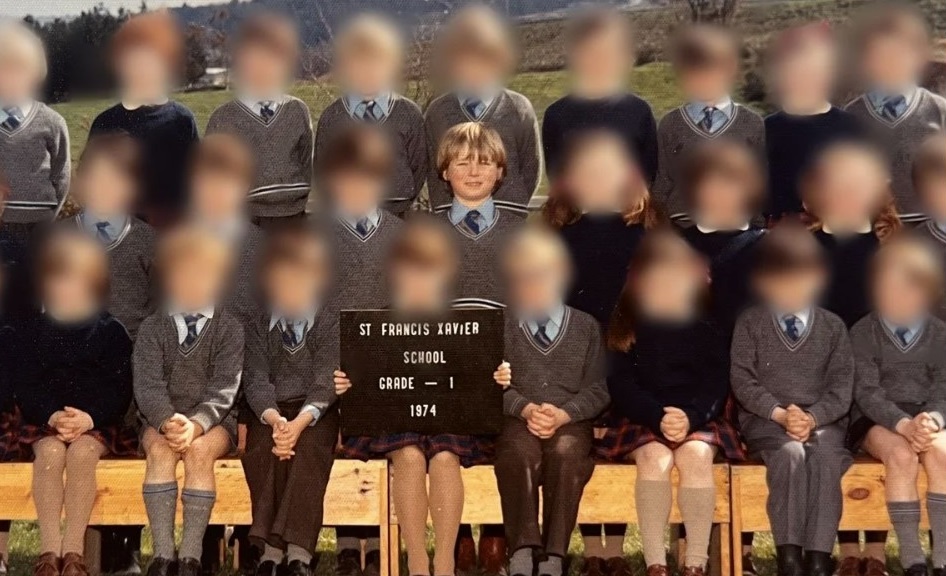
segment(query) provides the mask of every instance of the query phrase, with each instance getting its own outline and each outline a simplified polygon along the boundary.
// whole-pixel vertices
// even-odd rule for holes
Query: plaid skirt
[[[459,457],[462,467],[468,467],[490,463],[493,459],[495,441],[494,437],[484,436],[444,434],[428,435],[413,433],[400,433],[378,437],[356,436],[343,437],[342,442],[337,452],[337,457],[349,459],[369,460],[375,458],[384,458],[389,452],[409,446],[417,446],[424,454],[428,460],[439,452],[449,452]]]
[[[132,429],[125,426],[115,426],[103,429],[94,429],[84,434],[93,438],[106,447],[108,451],[108,456],[121,458],[126,457],[139,457],[139,451],[138,434]],[[20,428],[19,442],[22,448],[24,457],[32,454],[32,444],[44,438],[57,435],[56,430],[48,425],[41,426],[25,425]]]
[[[674,443],[655,433],[645,426],[632,424],[625,419],[616,426],[608,428],[603,438],[595,440],[594,453],[597,459],[608,462],[627,462],[632,452],[649,443],[658,442],[674,450],[684,442]],[[746,447],[735,427],[723,418],[710,422],[700,430],[691,432],[684,441],[700,441],[718,447],[720,453],[726,460],[735,461],[745,460],[747,454]]]
[[[0,412],[0,462],[11,462],[18,461],[23,459],[23,454],[19,442],[20,415],[18,409],[15,407],[12,413],[4,412]]]

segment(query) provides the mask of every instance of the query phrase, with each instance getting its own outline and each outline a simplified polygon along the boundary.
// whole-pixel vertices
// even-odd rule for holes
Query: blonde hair
[[[336,64],[341,59],[353,56],[387,57],[396,62],[402,63],[405,49],[403,36],[397,25],[387,17],[378,14],[369,13],[359,15],[350,20],[335,38],[333,47],[336,58]]]
[[[940,255],[930,241],[911,233],[900,233],[888,240],[876,253],[873,260],[873,274],[875,279],[884,272],[893,268],[900,269],[911,284],[921,287],[928,295],[932,304],[940,301],[944,294],[944,272]]]
[[[446,26],[442,36],[442,49],[448,63],[460,57],[474,56],[492,62],[506,74],[510,73],[514,67],[516,59],[516,50],[513,36],[507,23],[499,13],[486,5],[473,5],[460,10]]]
[[[169,232],[162,240],[158,248],[157,261],[157,266],[162,273],[166,274],[181,263],[195,260],[203,264],[202,268],[226,272],[232,264],[233,256],[230,246],[221,236],[203,227],[194,225],[185,225]]]
[[[507,154],[500,135],[493,129],[481,123],[475,122],[466,122],[452,127],[444,134],[438,146],[437,161],[438,170],[441,175],[447,170],[451,162],[470,156],[476,156],[481,160],[486,160],[494,163],[505,172],[507,165]]]
[[[18,60],[27,64],[34,70],[36,81],[41,82],[47,77],[48,67],[45,48],[41,39],[31,28],[22,22],[10,19],[0,19],[0,61]]]
[[[570,274],[572,263],[569,251],[561,237],[555,230],[542,224],[530,223],[520,229],[509,239],[503,252],[503,265],[507,273],[521,261],[523,256],[530,262],[539,260],[542,256],[549,257],[562,265],[568,274]]]

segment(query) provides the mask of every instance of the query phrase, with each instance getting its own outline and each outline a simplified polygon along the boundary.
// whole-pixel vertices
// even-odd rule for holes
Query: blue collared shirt
[[[352,116],[358,119],[363,119],[366,112],[368,101],[374,101],[376,105],[375,108],[375,121],[379,121],[385,118],[390,113],[394,98],[391,93],[387,92],[372,98],[367,98],[357,94],[350,93],[345,96],[347,107]]]
[[[196,322],[196,331],[199,336],[210,319],[214,318],[215,310],[215,306],[208,306],[202,309],[191,311],[184,311],[179,308],[173,307],[169,308],[169,314],[174,321],[177,332],[179,344],[183,344],[186,339],[188,334],[188,330],[185,318],[186,315],[200,314],[201,318]]]
[[[377,208],[362,216],[355,217],[341,213],[340,218],[354,230],[357,228],[358,221],[366,217],[371,225],[369,231],[375,229],[379,225],[381,217],[381,213],[380,209]]]
[[[923,329],[925,323],[925,319],[917,321],[907,326],[899,326],[890,322],[885,319],[881,319],[884,325],[890,332],[892,334],[896,335],[898,330],[904,329],[904,339],[907,345],[912,344]]]
[[[481,216],[477,219],[481,225],[480,230],[482,231],[490,227],[495,221],[497,214],[494,202],[492,198],[488,198],[479,206],[473,207],[469,207],[463,204],[458,200],[454,198],[448,214],[450,221],[455,225],[459,225],[466,217],[468,213],[474,210],[478,211]]]
[[[715,133],[727,124],[731,119],[735,111],[735,105],[731,98],[727,98],[715,104],[711,105],[701,102],[691,102],[685,105],[684,110],[692,122],[702,128],[704,116],[704,111],[709,105],[715,109],[712,115],[712,123],[709,131],[711,134]]]
[[[250,96],[241,96],[238,100],[260,117],[262,114],[263,103],[266,102],[270,103],[269,108],[275,113],[286,100],[287,98],[284,94],[273,98],[268,98],[256,99]]]
[[[497,97],[500,91],[499,89],[492,89],[479,94],[475,94],[471,92],[461,90],[457,91],[457,97],[460,104],[463,109],[468,112],[467,103],[471,100],[476,100],[478,104],[473,115],[477,119],[481,118],[486,111]]]
[[[0,124],[4,123],[10,116],[6,111],[14,108],[18,109],[21,115],[21,120],[25,119],[31,113],[34,103],[31,101],[20,104],[8,104],[0,103]]]
[[[903,100],[895,107],[898,119],[910,106],[918,91],[913,87],[900,93],[892,93],[877,89],[869,91],[866,95],[868,102],[877,115],[884,116],[884,107],[887,101],[898,96],[902,96]]]
[[[129,220],[127,216],[123,215],[118,215],[105,218],[96,216],[87,212],[83,212],[80,216],[81,223],[84,229],[97,238],[104,240],[99,233],[99,223],[108,223],[104,228],[109,237],[109,241],[113,242],[120,237]]]
[[[545,332],[549,339],[553,341],[557,338],[563,326],[566,311],[564,304],[559,304],[547,313],[548,322],[545,327]],[[530,334],[535,334],[539,327],[534,316],[530,318],[522,320],[519,324],[524,323],[529,330]]]
[[[788,316],[793,316],[797,319],[795,325],[798,330],[799,337],[804,335],[809,328],[812,312],[810,308],[805,310],[793,313],[781,313],[775,310],[775,315],[778,321],[778,324],[783,333],[788,334],[788,328],[785,321]]]

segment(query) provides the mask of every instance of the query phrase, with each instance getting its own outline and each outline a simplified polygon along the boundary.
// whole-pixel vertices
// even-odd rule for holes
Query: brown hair
[[[176,71],[181,68],[183,57],[183,39],[181,31],[175,18],[166,9],[132,16],[115,32],[111,42],[111,53],[113,61],[121,56],[125,51],[140,47],[146,47],[160,54],[168,66]]]
[[[928,239],[921,237],[914,233],[898,233],[881,247],[874,256],[872,263],[872,275],[875,280],[888,266],[899,266],[903,269],[911,283],[921,287],[927,292],[931,304],[940,302],[944,295],[944,288],[946,284],[946,273],[943,269],[941,257],[938,250]]]
[[[639,279],[655,266],[685,262],[696,265],[702,261],[698,254],[680,235],[669,229],[663,229],[647,233],[634,253],[628,267],[627,277],[616,306],[611,315],[607,333],[607,345],[610,350],[628,352],[636,343],[636,329],[640,313],[639,297],[637,293]],[[708,281],[700,298],[701,302],[708,296]]]
[[[51,232],[43,241],[38,257],[38,265],[36,269],[36,279],[41,293],[45,295],[46,285],[52,279],[74,272],[80,265],[86,265],[89,269],[83,272],[96,296],[103,302],[108,296],[110,288],[110,274],[107,255],[100,242],[76,229],[61,228]]]
[[[819,214],[819,190],[818,181],[830,156],[846,151],[871,158],[881,169],[888,171],[885,156],[876,147],[866,143],[846,140],[831,145],[822,150],[817,158],[802,176],[801,183],[801,193],[810,230],[819,230],[823,228],[823,223]],[[873,232],[882,243],[902,228],[902,224],[898,215],[892,192],[888,184],[879,201],[872,219]]]
[[[823,270],[826,264],[825,255],[821,246],[809,230],[802,224],[790,220],[786,220],[773,227],[757,244],[753,274],[758,277],[775,276],[813,270]]]
[[[832,44],[834,40],[834,31],[829,21],[818,21],[789,28],[777,34],[770,48],[769,53],[774,64],[791,55],[802,46],[811,41],[818,41]]]
[[[891,0],[882,2],[864,11],[855,28],[855,44],[858,50],[864,51],[873,41],[884,38],[897,38],[906,40],[919,50],[929,50],[931,38],[931,29],[929,21],[921,10],[916,6],[908,2]]]
[[[671,47],[671,61],[675,69],[679,71],[700,70],[738,64],[739,60],[740,43],[734,32],[730,29],[722,26],[710,24],[697,24],[683,27],[674,37]]]
[[[392,246],[389,256],[388,267],[389,271],[404,266],[426,270],[447,269],[452,276],[459,266],[459,254],[454,240],[444,223],[429,215],[416,215],[409,219]]]
[[[615,31],[620,34],[629,51],[633,51],[632,29],[628,18],[619,11],[613,8],[596,6],[585,10],[577,15],[568,22],[565,32],[567,49],[574,50],[580,47],[585,43],[604,33]]]
[[[219,262],[224,269],[231,265],[233,256],[229,246],[220,236],[207,229],[194,225],[182,225],[165,234],[162,238],[158,246],[156,258],[156,267],[164,275],[180,261],[190,259],[201,259]]]
[[[445,28],[442,37],[442,51],[448,62],[464,57],[476,57],[493,63],[505,73],[511,72],[515,64],[516,52],[513,36],[506,21],[493,9],[484,5],[475,5],[461,9],[451,20]]]
[[[393,153],[389,139],[377,126],[361,124],[352,126],[335,137],[319,160],[319,171],[324,178],[345,172],[358,172],[380,179],[387,179],[393,171]]]
[[[103,160],[107,162],[120,172],[137,187],[141,182],[143,165],[138,141],[127,133],[119,132],[94,136],[88,141],[79,158],[75,173],[80,174],[96,161]]]
[[[191,162],[191,178],[206,174],[213,174],[238,179],[248,188],[252,186],[255,178],[255,160],[250,150],[238,137],[224,133],[216,133],[205,136],[198,144],[194,150]]]
[[[322,235],[307,222],[299,222],[285,225],[274,231],[266,243],[263,260],[263,273],[268,273],[275,268],[285,266],[295,268],[312,268],[317,266],[318,262],[312,258],[310,253],[306,250],[306,246],[317,245],[320,252],[324,252],[324,243]]]
[[[475,156],[482,160],[493,162],[502,170],[504,175],[507,167],[507,154],[501,138],[497,131],[479,122],[466,122],[451,127],[442,137],[438,147],[437,156],[437,167],[441,176],[449,167],[450,163],[468,156]]]
[[[545,222],[554,228],[561,228],[577,221],[582,215],[580,208],[573,203],[570,193],[564,189],[563,177],[579,159],[582,154],[587,152],[593,146],[601,144],[610,144],[619,147],[629,162],[637,163],[624,141],[607,130],[597,130],[582,133],[570,139],[567,144],[563,159],[550,189],[548,198],[542,209],[542,215]],[[624,221],[629,225],[640,224],[647,229],[655,228],[662,223],[662,219],[654,204],[649,191],[638,166],[638,176],[635,181],[629,182],[624,193],[627,203],[622,213]]]
[[[237,51],[249,47],[258,47],[266,50],[276,55],[283,60],[293,63],[298,59],[300,49],[298,31],[293,21],[281,15],[273,13],[261,13],[250,17],[240,27],[234,47]]]
[[[915,187],[921,194],[925,185],[932,180],[939,181],[946,181],[946,135],[938,134],[926,139],[916,152],[912,168],[912,179]]]
[[[347,23],[339,34],[335,37],[333,49],[336,57],[359,56],[373,56],[384,55],[389,56],[399,61],[403,59],[404,43],[400,30],[395,23],[387,17],[379,14],[364,13],[356,16]]]
[[[765,177],[759,158],[749,145],[739,140],[727,139],[718,141],[708,141],[700,145],[687,157],[683,170],[682,187],[688,205],[692,208],[696,202],[699,189],[711,178],[718,178],[734,182],[741,186],[746,193],[747,214],[752,214],[761,208],[765,199],[766,187]]]

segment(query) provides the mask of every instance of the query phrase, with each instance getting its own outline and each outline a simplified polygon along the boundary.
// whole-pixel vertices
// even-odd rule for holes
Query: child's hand
[[[291,421],[288,422],[283,429],[274,434],[274,445],[273,453],[281,460],[288,460],[295,455],[294,449],[302,432],[307,428],[312,421],[311,413],[303,412]]]
[[[555,434],[559,428],[571,422],[571,418],[567,412],[556,406],[548,403],[544,403],[539,407],[539,412],[544,414],[550,418],[552,423],[549,431],[548,438]]]
[[[495,382],[504,389],[508,388],[512,382],[512,376],[511,365],[504,360],[497,368],[493,375]]]
[[[787,408],[786,423],[786,429],[790,437],[799,442],[806,442],[809,438],[814,425],[813,420],[809,414],[796,405],[792,404]]]
[[[247,437],[248,431],[248,426],[245,424],[238,424],[237,452],[240,455],[244,454],[246,450]]]
[[[199,437],[203,434],[203,430],[201,426],[195,422],[181,415],[175,415],[172,419],[176,424],[173,428],[174,432],[166,435],[172,450],[182,454],[187,451],[195,439]]]
[[[908,442],[912,442],[916,427],[915,421],[904,416],[897,424],[895,428],[896,432],[906,439]]]
[[[687,415],[681,409],[674,407],[664,407],[665,414],[661,421],[661,432],[669,441],[677,443],[684,441],[689,432],[690,424]]]
[[[918,453],[923,453],[929,450],[932,444],[934,438],[936,426],[931,416],[927,413],[919,413],[912,421],[913,434],[911,440],[911,447]]]
[[[541,406],[530,402],[522,411],[520,415],[526,421],[529,431],[534,435],[540,438],[551,437],[551,427],[553,424],[553,419],[546,413],[541,410]]]
[[[914,419],[914,420],[918,426],[926,428],[932,433],[936,433],[940,431],[939,423],[927,412],[920,412]]]
[[[50,419],[51,423],[55,419],[54,427],[57,433],[56,437],[61,441],[67,443],[71,443],[90,430],[94,427],[94,423],[90,415],[80,410],[70,407],[65,407],[63,411],[59,411]]]
[[[340,370],[336,370],[334,373],[334,382],[336,395],[341,395],[345,393],[351,388],[352,384],[345,373]]]

